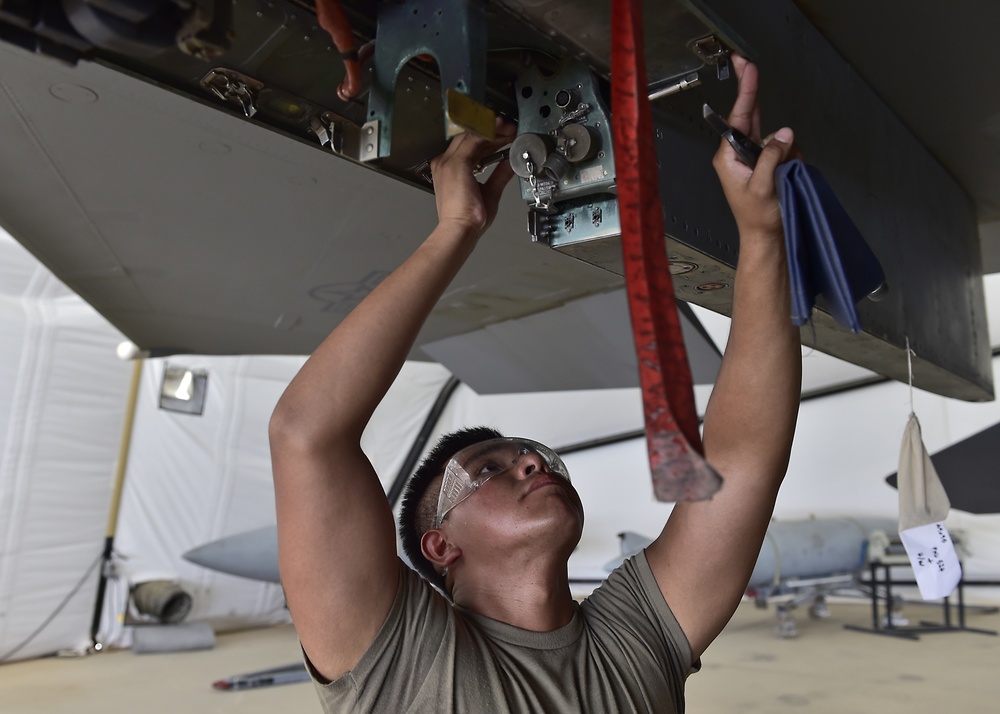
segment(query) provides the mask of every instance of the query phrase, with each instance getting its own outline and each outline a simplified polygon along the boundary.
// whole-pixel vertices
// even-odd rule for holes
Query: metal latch
[[[717,79],[722,80],[729,79],[731,73],[730,50],[725,44],[714,35],[710,35],[693,41],[690,46],[693,52],[704,62],[716,66]]]
[[[240,106],[246,117],[251,118],[257,113],[256,95],[263,88],[263,84],[246,76],[229,70],[219,69],[212,69],[201,80],[201,85],[223,100]]]

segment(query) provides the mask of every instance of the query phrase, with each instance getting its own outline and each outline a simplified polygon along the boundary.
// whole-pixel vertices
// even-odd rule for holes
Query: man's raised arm
[[[484,185],[476,182],[471,169],[481,159],[509,141],[514,129],[504,125],[492,143],[465,134],[453,140],[446,152],[432,162],[439,224],[415,253],[365,298],[314,352],[280,398],[271,419],[269,432],[277,507],[280,573],[299,638],[316,670],[331,680],[352,669],[369,646],[387,614],[397,590],[398,574],[393,517],[378,477],[360,447],[361,435],[373,412],[396,377],[427,316],[495,216],[500,196],[512,174],[508,162],[503,162]]]
[[[662,592],[691,644],[693,659],[697,659],[730,619],[742,596],[759,553],[780,484],[787,467],[800,397],[801,365],[798,331],[790,321],[790,292],[780,212],[777,201],[774,175],[777,165],[793,154],[791,130],[782,129],[767,143],[754,170],[740,163],[725,140],[713,160],[740,232],[740,250],[735,283],[731,331],[723,362],[705,415],[703,440],[707,460],[726,478],[723,488],[709,501],[677,504],[661,534],[646,553]],[[760,136],[756,68],[741,57],[733,57],[739,84],[738,96],[730,117],[730,124],[757,141]]]

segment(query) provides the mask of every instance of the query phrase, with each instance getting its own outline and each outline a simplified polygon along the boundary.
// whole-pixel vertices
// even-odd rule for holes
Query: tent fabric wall
[[[206,570],[183,561],[180,554],[205,542],[274,521],[274,510],[266,432],[267,402],[271,407],[290,377],[302,362],[301,358],[233,358],[180,356],[147,361],[143,372],[115,545],[118,555],[118,604],[128,600],[120,591],[145,580],[162,579],[176,580],[194,599],[188,620],[210,620],[218,629],[287,621],[282,594],[277,585],[247,581]],[[169,364],[205,370],[209,376],[203,415],[184,414],[159,409],[159,396],[164,370]],[[114,624],[106,621],[101,627],[108,644],[128,644],[128,633],[117,632]]]
[[[129,377],[129,366],[115,357],[115,346],[123,337],[102,318],[63,285],[8,235],[0,230],[0,658],[18,646],[52,614],[102,552]],[[29,643],[12,655],[11,660],[87,646],[99,571],[95,568],[58,616]]]
[[[273,524],[276,517],[266,428],[275,403],[305,359],[298,357],[202,357],[181,355],[147,362],[142,381],[116,543],[121,577],[114,600],[122,608],[130,584],[153,579],[174,579],[193,596],[193,608],[187,619],[208,621],[219,630],[282,622],[288,619],[280,587],[207,570],[182,560],[183,552],[222,537]],[[408,363],[363,435],[362,444],[387,490],[439,390],[450,375],[439,365]],[[201,416],[166,411],[157,406],[164,369],[170,364],[208,372],[207,400]],[[129,638],[120,623],[109,618],[123,613],[107,611],[103,628],[108,644],[127,645]]]
[[[885,483],[885,477],[897,469],[902,434],[910,409],[910,391],[906,385],[891,381],[802,402],[788,473],[775,508],[775,518],[785,521],[812,517],[873,516],[898,517],[898,492]],[[565,459],[586,509],[586,523],[581,542],[570,560],[571,578],[604,577],[606,564],[619,554],[617,534],[628,529],[653,537],[658,534],[673,506],[653,500],[644,439],[640,438],[568,455]],[[480,396],[463,387],[439,421],[438,434],[469,424],[488,424],[506,433],[534,438],[556,447],[642,428],[641,397],[636,389]],[[932,453],[1000,421],[1000,402],[972,403],[941,397],[918,389],[913,390],[913,408],[921,419],[925,443]],[[975,515],[953,510],[947,525],[962,532],[966,552],[963,563],[967,579],[1000,581],[1000,515]],[[965,594],[971,600],[1000,602],[1000,588],[975,588]],[[811,361],[831,359],[805,348],[804,364],[808,371]],[[696,389],[698,409],[703,412],[710,390]],[[1000,358],[994,358],[994,377],[1000,384]]]
[[[0,233],[0,634],[0,656],[19,643],[44,621],[101,554],[131,366],[114,357],[121,335],[57,281],[5,234]],[[154,578],[175,578],[195,596],[190,620],[208,620],[218,629],[282,622],[288,617],[279,587],[214,573],[183,561],[181,553],[211,540],[275,522],[266,425],[274,404],[305,358],[177,356],[145,362],[116,541],[115,574],[106,603],[105,643],[128,644],[128,631],[119,620],[132,583]],[[778,519],[849,515],[895,516],[898,498],[883,478],[895,470],[901,436],[910,406],[907,386],[891,382],[803,403],[788,476],[776,508]],[[637,389],[483,396],[460,386],[436,426],[437,434],[471,424],[491,424],[507,434],[529,436],[559,447],[642,427],[641,401]],[[566,460],[588,512],[582,541],[569,563],[575,577],[600,577],[618,553],[617,533],[628,528],[655,537],[672,506],[653,501],[643,438],[567,455]],[[387,491],[449,373],[440,365],[408,362],[363,436],[362,444]],[[949,400],[916,390],[913,403],[932,453],[1000,420],[1000,403],[974,404]],[[23,658],[88,645],[98,572],[93,571],[60,615],[14,658]],[[955,512],[948,526],[963,531],[969,554],[964,564],[969,578],[1000,580],[1000,516],[973,516]],[[158,393],[167,363],[208,371],[208,400],[202,417],[159,410]],[[1000,602],[1000,593],[976,591],[966,595]],[[703,410],[710,390],[698,388],[696,401]]]

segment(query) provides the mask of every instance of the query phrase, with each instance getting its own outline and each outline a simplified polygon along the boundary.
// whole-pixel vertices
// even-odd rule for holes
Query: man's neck
[[[539,632],[553,631],[568,624],[572,618],[574,610],[565,561],[547,565],[534,561],[530,565],[516,562],[498,563],[475,572],[465,569],[455,574],[453,597],[455,604],[480,615],[524,629]]]

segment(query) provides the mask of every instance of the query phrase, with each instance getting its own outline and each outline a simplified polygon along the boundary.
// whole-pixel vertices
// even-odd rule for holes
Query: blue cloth
[[[796,159],[779,166],[776,173],[778,196],[784,227],[792,297],[792,322],[800,326],[808,322],[817,297],[821,295],[829,312],[837,322],[854,333],[862,331],[855,304],[884,283],[884,272],[879,262],[828,184],[817,169]]]

